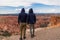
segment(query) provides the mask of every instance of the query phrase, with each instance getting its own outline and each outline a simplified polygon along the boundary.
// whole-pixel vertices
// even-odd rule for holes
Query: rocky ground
[[[19,33],[20,31],[20,26],[18,24],[18,16],[0,16],[0,30],[4,30],[3,31],[7,30],[9,33],[14,34],[21,34]],[[37,16],[36,25],[35,23],[35,28],[39,28],[41,25],[42,24],[46,23],[45,24],[44,26],[46,26],[46,25],[49,20],[49,18],[45,16],[46,17],[42,16]],[[29,28],[28,26],[27,28]]]
[[[35,30],[35,37],[33,38],[30,37],[30,33],[29,33],[29,30],[27,30],[27,35],[26,35],[26,39],[25,40],[60,40],[60,27],[57,27],[57,28],[50,28],[50,29],[47,29],[47,28],[42,28],[43,29],[39,28]],[[20,35],[13,35],[14,36],[8,37],[7,38],[5,37],[5,38],[0,37],[0,40],[19,40]],[[23,40],[24,40],[24,39]]]
[[[59,24],[56,24],[56,25],[51,25],[51,26],[45,27],[47,23],[47,25],[50,19],[49,17],[46,17],[46,16],[37,16],[37,22],[36,22],[35,27],[36,29],[35,29],[35,37],[33,38],[30,37],[30,32],[29,29],[28,29],[29,27],[27,26],[27,34],[26,34],[26,39],[25,40],[60,40],[60,21]],[[21,28],[18,26],[18,23],[17,23],[17,16],[0,16],[0,32],[2,30],[4,31],[4,30],[8,30],[8,32],[10,32],[11,34],[14,34],[14,35],[11,36],[9,37],[3,37],[3,36],[0,36],[0,40],[19,40],[20,35],[15,35],[15,34],[20,34],[19,32],[21,31],[19,29]],[[44,24],[44,27],[40,27],[43,26],[43,25],[40,24]],[[53,23],[53,20],[52,20]],[[24,40],[24,39],[23,40]]]

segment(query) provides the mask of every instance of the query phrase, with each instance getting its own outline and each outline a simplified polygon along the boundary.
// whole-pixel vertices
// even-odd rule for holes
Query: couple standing
[[[36,22],[36,17],[34,13],[33,14],[33,9],[31,9],[33,8],[29,9],[29,14],[27,14],[25,13],[25,9],[23,7],[20,14],[19,12],[18,21],[19,26],[20,24],[20,40],[22,40],[22,36],[25,40],[26,36],[25,33],[26,35],[26,25],[29,24],[30,28],[31,38],[35,37],[34,36],[34,28],[35,30],[34,25]]]

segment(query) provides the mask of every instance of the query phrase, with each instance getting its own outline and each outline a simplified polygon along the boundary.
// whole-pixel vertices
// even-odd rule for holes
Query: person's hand
[[[20,24],[21,23],[18,23],[18,27]]]
[[[29,28],[29,24],[27,24],[27,28]]]

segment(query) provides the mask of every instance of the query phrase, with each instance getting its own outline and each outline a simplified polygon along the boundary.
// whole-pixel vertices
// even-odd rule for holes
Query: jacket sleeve
[[[21,17],[19,13],[18,18],[18,25],[20,23],[20,19]]]
[[[34,15],[34,21],[36,24],[36,15]]]
[[[29,15],[27,15],[27,20],[26,20],[28,24],[29,22]]]

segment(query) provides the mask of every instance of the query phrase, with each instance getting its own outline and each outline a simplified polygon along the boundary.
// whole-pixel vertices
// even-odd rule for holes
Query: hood
[[[21,13],[25,13],[25,9],[23,7],[21,10]]]
[[[33,13],[33,9],[31,9],[33,8],[29,9],[29,14]]]

